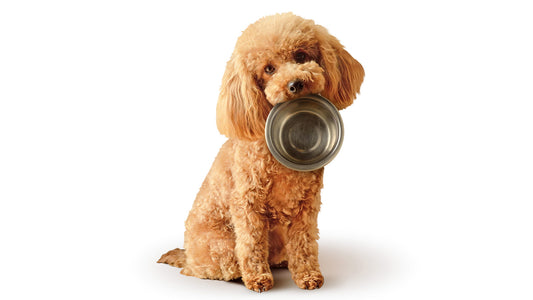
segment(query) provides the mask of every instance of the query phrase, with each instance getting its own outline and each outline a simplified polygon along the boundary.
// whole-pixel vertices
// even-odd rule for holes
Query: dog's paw
[[[293,276],[293,279],[297,286],[303,289],[306,289],[311,290],[321,288],[324,282],[324,278],[320,272],[314,271],[310,271],[312,272],[306,272],[297,274]]]
[[[247,279],[243,278],[244,283],[247,288],[256,292],[264,292],[270,290],[273,286],[273,278],[272,274],[268,273],[258,275],[245,278]]]

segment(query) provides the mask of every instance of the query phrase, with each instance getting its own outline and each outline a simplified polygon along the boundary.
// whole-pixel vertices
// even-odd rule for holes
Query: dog
[[[309,94],[320,94],[328,99],[340,110],[352,104],[359,92],[364,76],[364,69],[325,28],[291,13],[285,13],[265,17],[250,25],[238,39],[233,53],[226,67],[217,105],[216,118],[218,130],[229,138],[222,146],[198,194],[186,221],[184,248],[172,250],[162,256],[158,262],[182,268],[181,274],[203,278],[229,281],[241,278],[247,289],[262,293],[274,287],[271,267],[288,267],[297,286],[303,289],[317,289],[323,285],[324,280],[319,267],[317,218],[321,203],[320,193],[323,183],[323,168],[314,171],[302,172],[286,168],[273,158],[267,147],[264,133],[267,116],[274,105]]]

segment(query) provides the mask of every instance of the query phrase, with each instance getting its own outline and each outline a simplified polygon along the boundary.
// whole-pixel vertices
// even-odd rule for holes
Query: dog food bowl
[[[340,149],[343,139],[343,124],[340,114],[334,105],[325,98],[317,94],[313,94],[275,105],[268,116],[265,128],[265,134],[267,145],[274,158],[286,167],[299,171],[310,171],[318,169],[332,161]]]

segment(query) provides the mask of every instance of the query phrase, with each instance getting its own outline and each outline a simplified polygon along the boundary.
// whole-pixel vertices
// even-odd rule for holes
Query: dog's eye
[[[267,65],[264,69],[265,73],[266,73],[270,75],[274,73],[275,71],[275,67],[271,65]]]
[[[308,54],[302,51],[298,51],[294,53],[294,60],[298,63],[303,63],[307,61],[308,59]]]

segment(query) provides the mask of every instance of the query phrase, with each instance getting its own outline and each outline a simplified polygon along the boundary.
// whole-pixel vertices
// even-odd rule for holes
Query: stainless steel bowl
[[[265,129],[265,135],[268,148],[272,154],[280,163],[289,168],[300,171],[309,171],[321,168],[330,162],[336,155],[340,149],[343,139],[343,123],[340,114],[334,105],[322,96],[314,94],[288,101],[274,106],[267,119]]]

